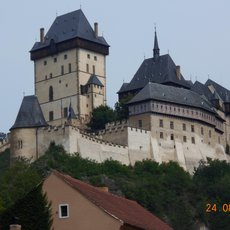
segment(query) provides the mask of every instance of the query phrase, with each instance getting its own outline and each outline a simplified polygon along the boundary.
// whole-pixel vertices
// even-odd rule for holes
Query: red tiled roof
[[[53,173],[67,183],[72,187],[78,191],[90,201],[110,215],[122,221],[126,224],[142,229],[151,230],[172,230],[172,228],[157,217],[145,209],[136,202],[131,200],[126,199],[115,195],[109,192],[107,192],[76,179],[72,178],[71,176],[60,173],[61,172],[54,171]]]

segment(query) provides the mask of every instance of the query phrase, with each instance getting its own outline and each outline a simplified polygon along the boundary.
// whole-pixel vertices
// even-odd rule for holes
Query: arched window
[[[53,99],[53,87],[51,85],[49,88],[49,101],[52,101]]]

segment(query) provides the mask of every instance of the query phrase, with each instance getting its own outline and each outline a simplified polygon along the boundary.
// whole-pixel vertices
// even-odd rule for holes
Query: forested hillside
[[[210,161],[206,164],[201,162],[200,166],[196,170],[193,177],[186,172],[176,163],[172,162],[160,164],[149,160],[138,162],[132,167],[122,165],[115,161],[109,160],[103,163],[99,163],[86,159],[82,159],[78,154],[74,155],[68,155],[61,146],[56,146],[53,142],[45,155],[35,162],[31,164],[27,161],[23,159],[19,159],[13,166],[9,168],[9,150],[0,155],[0,223],[3,230],[7,228],[15,215],[19,216],[19,222],[23,225],[27,221],[26,226],[34,226],[26,229],[36,230],[34,223],[28,223],[28,213],[23,213],[23,210],[28,210],[28,203],[32,203],[30,209],[37,209],[40,214],[43,221],[42,229],[49,229],[50,223],[50,212],[48,203],[45,197],[40,194],[40,185],[43,178],[53,169],[59,170],[74,177],[90,183],[96,186],[108,186],[110,191],[116,194],[135,200],[152,212],[160,217],[175,229],[182,230],[188,230],[196,229],[200,223],[205,223],[211,229],[218,229],[225,230],[229,229],[230,223],[230,165],[225,162],[217,161]],[[36,218],[30,218],[30,222],[36,221]],[[30,215],[39,215],[35,211]],[[40,203],[35,201],[40,199]]]

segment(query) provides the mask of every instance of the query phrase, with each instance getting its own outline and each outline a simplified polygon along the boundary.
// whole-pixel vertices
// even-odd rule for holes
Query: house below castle
[[[35,160],[41,156],[52,142],[63,145],[66,151],[70,153],[78,152],[82,157],[92,159],[100,162],[111,158],[125,164],[133,164],[138,160],[151,159],[160,162],[177,161],[184,169],[192,173],[201,160],[205,161],[209,158],[229,161],[229,156],[226,152],[230,143],[230,91],[210,79],[204,84],[197,81],[194,84],[183,77],[179,66],[175,65],[169,54],[161,56],[156,31],[152,58],[145,59],[129,83],[124,83],[118,92],[119,102],[129,98],[127,105],[129,112],[129,117],[127,121],[107,124],[105,130],[101,130],[97,135],[90,134],[84,131],[84,125],[90,120],[92,110],[98,106],[106,104],[106,72],[105,59],[109,52],[109,46],[103,37],[98,35],[98,26],[96,22],[94,31],[81,10],[77,11],[57,17],[45,37],[43,28],[40,32],[41,38],[33,47],[31,51],[31,58],[35,64],[35,95],[24,97],[15,124],[11,127],[10,144],[12,158],[22,156]]]

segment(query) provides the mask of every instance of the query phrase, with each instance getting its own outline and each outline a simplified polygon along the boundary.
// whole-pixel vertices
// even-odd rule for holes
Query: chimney
[[[10,230],[21,230],[21,225],[16,224],[12,224],[11,226],[10,224]]]
[[[40,28],[40,42],[43,43],[44,43],[44,39],[45,41],[44,36],[44,28]]]
[[[95,36],[98,37],[98,23],[96,21],[94,24],[94,28]]]
[[[178,66],[180,65],[176,66],[176,75],[179,80],[181,80],[181,75],[180,66]]]

